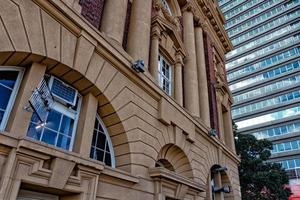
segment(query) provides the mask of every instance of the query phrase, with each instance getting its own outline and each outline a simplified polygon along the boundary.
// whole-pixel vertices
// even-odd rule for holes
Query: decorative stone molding
[[[174,109],[171,105],[165,98],[161,98],[160,102],[159,103],[159,120],[165,124],[171,125],[171,123],[175,124],[176,125],[182,129],[187,135],[187,139],[192,142],[196,141],[195,140],[195,126],[186,116],[182,115],[177,111],[179,110]]]
[[[222,43],[223,47],[228,51],[229,51],[232,49],[232,45],[229,38],[226,33],[224,28],[222,26],[224,25],[220,22],[219,17],[213,10],[213,2],[209,1],[199,0],[197,0],[197,3],[200,5],[201,9],[205,15],[209,20],[209,21],[213,28]]]
[[[184,67],[184,63],[183,60],[184,56],[182,52],[178,51],[175,56],[175,64],[178,64],[176,63],[181,64],[182,67]]]
[[[54,150],[48,149],[48,151],[40,152],[34,151],[37,149],[42,150],[39,145],[37,145],[28,141],[20,141],[18,148],[10,151],[8,160],[6,165],[6,169],[3,171],[5,175],[2,178],[2,186],[0,189],[0,199],[16,199],[21,183],[35,184],[45,188],[61,189],[77,195],[83,200],[96,199],[96,194],[99,175],[104,168],[103,164],[96,166],[90,162],[91,165],[85,165],[89,163],[87,162],[84,164],[78,160],[70,160],[71,156],[69,158],[49,156],[49,153],[53,153]]]
[[[162,0],[154,0],[153,4],[153,8],[154,8],[156,12],[162,11],[161,12],[164,17],[164,18],[177,27],[180,27],[180,24],[177,17],[170,15],[170,13],[168,11],[163,5],[161,1]]]
[[[152,179],[154,179],[155,183],[155,200],[159,200],[164,199],[167,197],[178,199],[185,199],[186,194],[189,194],[197,198],[200,194],[206,190],[206,186],[195,182],[192,180],[185,177],[183,177],[173,172],[161,167],[155,167],[157,168],[153,168],[149,169],[149,174]],[[171,190],[173,191],[170,193],[165,193],[165,189],[166,189]]]
[[[158,39],[162,38],[161,37],[161,28],[160,30],[159,26],[155,25],[153,27],[152,25],[151,32],[151,39],[157,38]]]

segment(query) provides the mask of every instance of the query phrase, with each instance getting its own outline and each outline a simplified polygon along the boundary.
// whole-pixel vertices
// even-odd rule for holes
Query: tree
[[[290,190],[286,187],[288,183],[288,176],[282,167],[281,164],[275,163],[266,162],[271,156],[272,143],[267,140],[257,140],[253,135],[247,134],[241,134],[237,133],[237,126],[234,124],[233,126],[236,143],[236,150],[241,159],[241,162],[239,166],[239,170],[241,190],[243,200],[287,200],[290,195]]]

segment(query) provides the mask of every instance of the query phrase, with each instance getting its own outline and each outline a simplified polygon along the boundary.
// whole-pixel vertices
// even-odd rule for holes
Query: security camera
[[[145,72],[145,70],[144,61],[142,60],[138,60],[134,62],[132,66],[133,69],[137,72],[141,72],[141,73]]]
[[[215,129],[211,129],[209,132],[209,135],[215,137],[217,136],[217,131]]]
[[[228,168],[224,166],[225,167],[221,167],[214,169],[214,172],[223,172],[228,170]]]
[[[215,193],[221,193],[219,192],[230,193],[231,191],[231,190],[230,186],[224,186],[220,188],[216,187],[212,187],[212,191]]]

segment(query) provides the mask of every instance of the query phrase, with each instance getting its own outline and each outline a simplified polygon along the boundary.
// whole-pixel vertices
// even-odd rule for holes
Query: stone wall
[[[41,0],[1,0],[0,15],[0,66],[19,66],[25,68],[25,74],[6,128],[0,135],[0,199],[16,199],[20,189],[31,190],[58,195],[63,199],[125,199],[163,199],[167,196],[178,199],[204,199],[210,185],[209,176],[211,167],[216,164],[229,167],[227,172],[232,189],[232,199],[240,199],[237,169],[238,158],[233,151],[217,138],[208,135],[210,128],[201,120],[195,118],[184,108],[159,88],[149,72],[137,73],[131,68],[134,59],[118,44],[111,42],[111,38],[94,28],[95,24],[88,24],[78,11],[79,1]],[[89,152],[90,146],[79,146],[90,142],[81,141],[72,152],[61,150],[50,145],[38,142],[26,137],[26,133],[32,113],[22,109],[27,106],[29,97],[44,73],[56,76],[77,89],[82,96],[90,95],[95,98],[98,104],[97,111],[101,117],[110,135],[115,153],[116,168],[107,167],[101,162],[90,159],[84,152]],[[167,171],[156,166],[157,159],[166,159],[174,166],[175,172]],[[81,140],[87,140],[93,132],[77,131],[75,140],[79,135]],[[87,113],[87,121],[92,120]],[[82,6],[82,13],[86,12]],[[90,1],[84,0],[81,4]]]

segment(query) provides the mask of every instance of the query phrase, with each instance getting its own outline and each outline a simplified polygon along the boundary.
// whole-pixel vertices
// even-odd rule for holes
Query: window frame
[[[4,131],[6,127],[9,117],[10,114],[16,99],[17,94],[20,88],[21,82],[23,78],[25,69],[21,67],[15,66],[1,66],[0,68],[0,72],[3,71],[17,71],[18,73],[18,75],[14,86],[5,110],[2,120],[0,124],[0,131]]]
[[[115,155],[113,146],[110,135],[109,134],[104,123],[101,118],[99,114],[97,113],[96,112],[96,117],[95,122],[95,124],[97,119],[99,123],[102,127],[104,133],[106,137],[107,143],[109,147],[111,159],[111,166],[109,167],[115,168]],[[93,144],[93,138],[92,141],[90,148],[90,152],[91,152],[93,147],[95,149],[97,148],[102,150],[101,148],[97,147],[96,145],[97,141],[95,141],[95,146],[91,145]],[[96,160],[97,160],[104,163],[105,164],[105,160],[103,159],[102,161],[95,158],[95,151],[93,155],[94,156],[89,158]],[[95,128],[93,128],[93,131],[95,131]],[[110,165],[105,165],[107,166],[109,166]],[[99,134],[98,131],[97,134]],[[105,153],[104,151],[104,155],[105,155]]]
[[[158,82],[159,86],[167,95],[172,96],[173,92],[173,83],[174,85],[173,76],[173,65],[171,65],[169,61],[160,53],[159,52],[158,63]],[[163,61],[169,66],[169,79],[166,79],[166,75],[165,77],[162,73]],[[163,89],[163,81],[161,80],[165,80],[168,81],[169,85],[169,92]]]
[[[65,135],[54,130],[47,128],[49,130],[54,132],[58,135],[57,136],[55,144],[51,144],[47,142],[42,141],[43,136],[45,129],[45,127],[41,127],[43,128],[41,135],[42,136],[38,139],[33,138],[29,136],[26,136],[40,142],[65,150],[69,151],[73,151],[74,144],[76,136],[78,123],[82,102],[82,96],[77,90],[76,96],[77,100],[76,101],[77,108],[76,110],[68,108],[66,104],[65,106],[60,100],[54,98],[54,101],[51,107],[51,109],[74,120],[73,128],[69,147],[70,148],[66,149],[62,147],[57,146],[57,142],[59,134],[60,135]],[[56,77],[54,78],[56,78],[71,87],[73,87],[71,85],[60,79]],[[49,78],[53,76],[54,75],[49,75]],[[29,123],[33,123],[34,124],[30,119]],[[49,86],[49,82],[47,82],[48,87]],[[51,89],[49,87],[49,89],[51,93]],[[26,134],[28,133],[29,129],[28,129]],[[47,74],[44,75],[47,76]],[[48,121],[48,116],[47,119]]]

